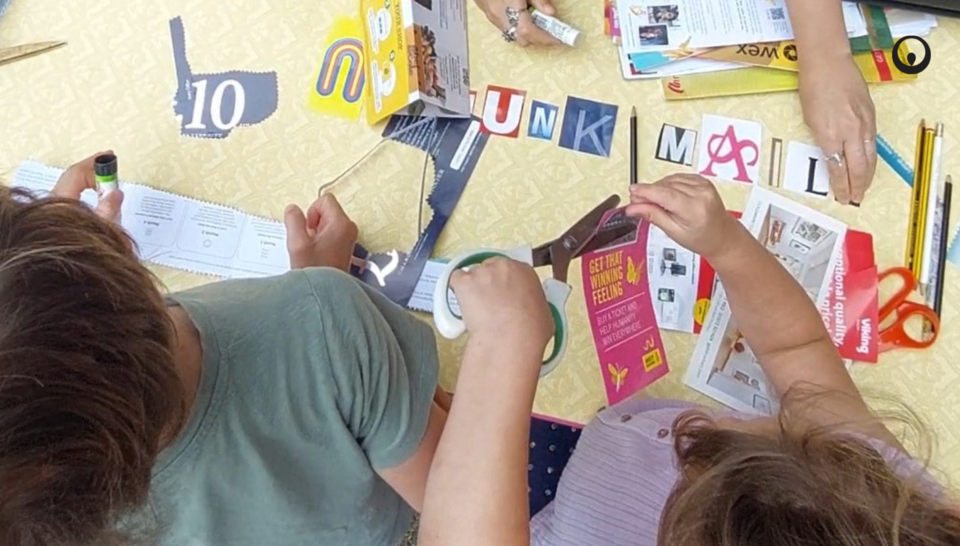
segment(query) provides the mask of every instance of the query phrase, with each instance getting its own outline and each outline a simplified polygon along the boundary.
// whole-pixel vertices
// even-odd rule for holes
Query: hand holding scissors
[[[900,348],[913,349],[924,349],[933,345],[937,338],[940,328],[940,323],[937,314],[928,306],[907,300],[917,287],[918,283],[910,270],[902,267],[897,267],[886,270],[879,275],[879,283],[883,283],[886,278],[894,276],[899,277],[903,284],[893,296],[883,304],[879,311],[879,318],[881,326],[890,316],[894,318],[893,323],[880,329],[878,349],[881,353]],[[920,317],[932,325],[932,333],[929,337],[918,339],[907,332],[905,325],[911,317]]]
[[[624,217],[624,221],[608,222],[601,228],[600,224],[606,213],[619,205],[619,197],[614,194],[580,220],[560,237],[534,248],[527,245],[513,250],[476,250],[467,252],[450,261],[438,278],[433,299],[433,316],[440,334],[449,339],[458,337],[464,333],[465,327],[461,316],[452,309],[448,297],[450,278],[455,270],[468,268],[494,257],[506,257],[538,267],[552,265],[552,277],[543,281],[543,288],[554,319],[553,350],[541,368],[540,377],[545,376],[554,370],[564,355],[568,340],[568,322],[566,312],[566,304],[572,289],[567,282],[570,263],[584,253],[601,248],[635,231],[637,226]]]

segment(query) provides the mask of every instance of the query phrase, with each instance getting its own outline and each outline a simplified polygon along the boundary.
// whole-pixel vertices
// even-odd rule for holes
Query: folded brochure
[[[667,374],[669,370],[661,337],[651,299],[649,279],[646,266],[649,223],[627,218],[621,208],[608,213],[600,224],[605,225],[616,222],[629,222],[637,225],[637,230],[629,236],[606,247],[583,255],[581,264],[585,302],[609,404],[613,405],[631,396]]]
[[[470,117],[469,69],[466,0],[396,0],[389,2],[378,0],[359,0],[364,38],[364,61],[367,79],[366,104],[367,121],[372,125],[395,113],[436,117]]]

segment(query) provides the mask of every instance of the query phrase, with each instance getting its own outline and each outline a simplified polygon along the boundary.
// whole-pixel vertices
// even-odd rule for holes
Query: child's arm
[[[819,424],[873,421],[869,411],[847,371],[810,297],[774,256],[763,247],[740,223],[727,214],[716,190],[708,180],[692,175],[673,175],[655,183],[632,188],[632,205],[627,209],[630,214],[646,217],[679,243],[700,254],[716,269],[725,290],[737,327],[750,346],[775,390],[781,396],[795,386],[806,382],[832,394],[819,402],[816,415],[811,417]],[[868,433],[890,442],[891,437],[884,427],[871,427]]]
[[[552,321],[537,277],[528,266],[504,260],[483,263],[454,279],[453,284],[471,336],[466,349],[450,414],[430,474],[419,536],[419,546],[527,546],[529,542],[529,510],[527,492],[527,474],[530,416],[544,349],[552,330]]]

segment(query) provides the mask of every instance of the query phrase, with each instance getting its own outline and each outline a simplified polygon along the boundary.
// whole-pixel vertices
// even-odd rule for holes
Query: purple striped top
[[[584,430],[576,450],[563,473],[554,501],[537,514],[531,522],[531,546],[656,546],[661,513],[678,477],[673,444],[672,425],[679,415],[698,406],[686,402],[644,399],[630,400],[602,411]],[[878,441],[869,441],[901,475],[923,472],[922,466],[912,458]],[[925,480],[934,494],[941,494],[942,490],[931,480]],[[751,419],[755,416],[724,412],[740,418]]]

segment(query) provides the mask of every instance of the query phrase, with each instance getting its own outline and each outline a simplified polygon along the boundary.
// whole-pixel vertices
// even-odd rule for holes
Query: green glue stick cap
[[[96,157],[94,163],[95,178],[99,191],[103,196],[118,189],[118,172],[117,157],[112,154],[104,154]]]
[[[95,174],[98,180],[105,179],[104,181],[114,181],[118,172],[118,168],[117,157],[112,154],[103,154],[95,158]]]

